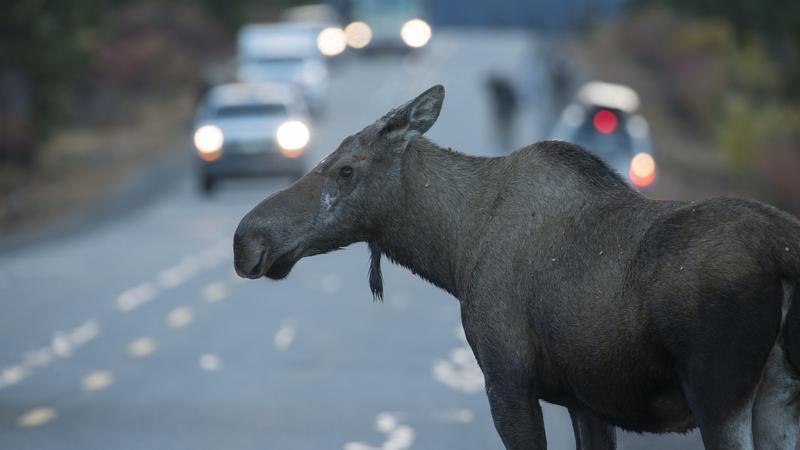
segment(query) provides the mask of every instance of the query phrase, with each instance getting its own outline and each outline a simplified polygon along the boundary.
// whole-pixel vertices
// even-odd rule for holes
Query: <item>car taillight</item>
[[[607,110],[598,110],[593,117],[593,125],[597,131],[603,134],[610,134],[617,128],[618,124],[618,119],[616,115],[611,111]]]
[[[652,184],[656,176],[656,165],[654,159],[650,154],[642,152],[635,155],[630,164],[629,177],[633,184],[639,187],[646,187]]]

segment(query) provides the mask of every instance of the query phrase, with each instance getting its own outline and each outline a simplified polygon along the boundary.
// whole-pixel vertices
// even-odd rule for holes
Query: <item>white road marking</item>
[[[415,434],[414,430],[409,426],[400,423],[397,413],[383,412],[377,415],[375,421],[375,429],[379,432],[387,435],[385,441],[379,446],[372,446],[360,441],[350,442],[346,443],[343,447],[344,450],[402,450],[410,448],[414,442]]]
[[[158,293],[157,287],[152,282],[144,282],[119,294],[116,301],[117,307],[123,312],[129,312],[137,308],[146,303],[148,303],[155,299]]]
[[[194,315],[192,309],[187,306],[179,306],[168,313],[166,317],[166,321],[168,325],[173,328],[180,328],[184,327],[189,324],[193,321]]]
[[[154,352],[157,346],[156,342],[153,338],[149,337],[140,337],[131,342],[128,347],[128,353],[133,357],[140,358],[148,356]]]
[[[57,360],[70,357],[81,347],[98,336],[100,332],[100,328],[96,321],[90,320],[66,332],[59,331],[54,333],[50,343],[43,347],[25,353],[19,362],[0,369],[0,389],[16,384],[35,373],[37,369],[41,369],[48,366]]]
[[[158,272],[153,280],[143,282],[119,294],[116,299],[117,307],[123,312],[129,312],[156,299],[161,290],[174,289],[205,270],[213,268],[230,259],[231,255],[230,243],[228,239],[223,239],[199,252],[182,257],[179,262]]]
[[[227,295],[226,287],[222,282],[218,281],[207,284],[202,291],[202,296],[204,300],[209,303],[215,303],[221,301],[225,299]]]
[[[433,362],[432,373],[433,378],[451,389],[470,394],[478,393],[484,391],[484,377],[470,349],[466,344],[466,339],[462,328],[459,327],[457,334],[465,343],[465,345],[452,349],[449,354],[447,359],[439,359]]]
[[[199,366],[204,370],[209,371],[216,371],[220,369],[222,365],[220,358],[216,355],[208,353],[201,356],[198,361]]]
[[[384,412],[377,415],[375,421],[375,427],[377,431],[384,433],[388,433],[397,427],[398,423],[397,417],[393,413]]]
[[[121,292],[115,299],[115,304],[120,311],[127,313],[155,300],[162,290],[170,289],[178,286],[205,269],[211,269],[231,258],[230,240],[225,238],[199,252],[182,258],[178,264],[161,271],[150,281],[146,281]],[[19,362],[0,368],[0,389],[15,385],[32,375],[36,370],[49,366],[59,359],[70,357],[78,348],[97,337],[101,329],[97,321],[90,320],[68,332],[55,332],[49,345],[25,353]],[[169,325],[175,328],[184,326],[191,322],[193,317],[191,309],[184,307],[172,311],[167,319]],[[152,352],[154,347],[146,343],[138,343],[136,349],[129,347],[129,352],[133,356],[144,356]],[[220,294],[218,287],[216,293],[212,290],[209,299],[218,299]]]
[[[113,375],[107,371],[97,371],[90,373],[83,378],[81,384],[82,389],[86,391],[97,391],[104,390],[112,384],[114,380]]]
[[[285,322],[278,330],[275,335],[273,341],[275,348],[279,351],[285,351],[289,349],[295,339],[296,331],[294,326]]]
[[[58,415],[55,409],[51,407],[37,407],[28,411],[19,417],[17,421],[18,426],[23,427],[35,427],[43,425],[55,419]]]
[[[406,310],[410,304],[409,295],[403,292],[396,292],[392,293],[389,293],[385,301],[386,305],[395,310],[400,311]]]
[[[342,284],[341,277],[334,273],[330,273],[325,275],[321,279],[321,289],[323,293],[328,294],[333,294],[337,293],[341,290]]]
[[[5,369],[0,375],[0,386],[5,385],[10,385],[15,384],[25,378],[26,372],[22,367],[18,366],[12,366]]]
[[[171,289],[179,286],[195,275],[201,268],[201,267],[196,258],[192,256],[185,256],[178,264],[163,270],[158,274],[158,282],[161,287],[165,289]]]
[[[474,421],[474,412],[469,409],[457,409],[455,410],[449,410],[444,412],[441,416],[442,419],[447,422],[464,423],[470,423]]]

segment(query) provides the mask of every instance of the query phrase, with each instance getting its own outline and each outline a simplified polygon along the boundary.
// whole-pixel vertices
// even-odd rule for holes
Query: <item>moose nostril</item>
[[[234,263],[234,267],[238,275],[247,278],[257,278],[263,276],[264,266],[266,261],[267,247],[266,238],[262,235],[257,234],[250,230],[241,230],[241,225],[233,237]]]
[[[255,265],[253,266],[248,275],[251,277],[258,277],[264,275],[261,273],[266,253],[266,250],[262,250],[258,259]]]

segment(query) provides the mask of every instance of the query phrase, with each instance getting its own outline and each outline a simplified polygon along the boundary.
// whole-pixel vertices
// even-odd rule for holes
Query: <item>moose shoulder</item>
[[[242,277],[283,279],[300,258],[327,252],[360,241],[368,241],[372,260],[369,282],[375,296],[383,295],[379,261],[383,255],[454,295],[461,303],[462,321],[468,340],[486,378],[486,388],[495,425],[507,449],[545,449],[546,443],[539,399],[569,408],[579,449],[614,449],[616,427],[643,432],[683,432],[698,426],[708,449],[795,448],[800,420],[800,300],[800,250],[800,223],[789,215],[757,202],[733,199],[715,199],[693,203],[654,201],[639,195],[599,159],[571,143],[541,142],[499,158],[470,157],[438,146],[421,136],[434,124],[443,103],[444,89],[437,85],[343,141],[339,148],[295,184],[267,198],[243,218],[234,237],[235,267]]]

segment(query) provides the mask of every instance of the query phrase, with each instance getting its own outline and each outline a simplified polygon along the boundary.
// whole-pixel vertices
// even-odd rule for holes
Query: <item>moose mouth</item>
[[[267,250],[263,250],[254,266],[244,276],[248,278],[255,279],[265,277],[275,280],[279,280],[285,278],[291,271],[298,259],[295,257],[296,251],[288,251],[279,255],[275,259],[275,254],[269,255]],[[245,271],[239,271],[240,274]]]
[[[292,255],[293,252],[288,252],[278,257],[264,272],[264,276],[273,280],[279,280],[285,278],[290,273],[297,261]]]

